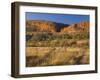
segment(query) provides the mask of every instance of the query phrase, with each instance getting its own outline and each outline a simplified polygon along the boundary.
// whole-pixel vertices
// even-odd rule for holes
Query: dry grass
[[[62,65],[69,65],[84,64],[88,64],[89,62],[89,49],[84,48],[83,50],[83,48],[75,47],[76,48],[69,47],[65,48],[67,47],[26,47],[26,60],[27,64],[26,65],[27,67],[38,66],[47,66]]]

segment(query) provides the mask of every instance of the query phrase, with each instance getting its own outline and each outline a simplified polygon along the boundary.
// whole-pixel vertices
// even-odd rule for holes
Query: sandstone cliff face
[[[60,31],[63,32],[78,32],[89,31],[89,25],[90,27],[89,22],[83,21],[85,22],[82,22],[70,25],[70,26],[65,27]]]
[[[84,22],[77,23],[77,27],[78,26],[82,28],[86,28],[90,26],[90,25],[88,21],[84,21]]]
[[[37,30],[35,31],[42,31],[55,32],[56,31],[55,24],[53,22],[49,22],[36,20],[31,20],[26,22],[26,27],[28,28],[32,27],[30,28],[36,28]]]
[[[30,20],[26,21],[26,27],[28,31],[29,29],[35,31],[41,31],[45,32],[43,31],[48,32],[62,32],[60,33],[67,32],[78,32],[89,31],[89,26],[90,26],[88,21],[81,22],[69,25],[60,23],[53,22],[49,21],[37,20]]]
[[[69,26],[68,24],[63,24],[63,23],[56,23],[56,22],[51,22],[51,21],[44,21],[44,20],[28,20],[26,21],[26,28],[27,28],[27,31],[29,29],[33,30],[33,31],[43,31],[44,32],[44,31],[47,31],[47,32],[60,32],[62,28],[66,27],[66,26]],[[34,30],[33,29],[34,29]]]

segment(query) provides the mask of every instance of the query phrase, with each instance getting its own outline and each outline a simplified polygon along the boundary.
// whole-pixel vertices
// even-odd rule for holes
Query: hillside
[[[27,19],[26,24],[27,31],[38,31],[42,32],[40,31],[47,32],[63,32],[61,33],[66,32],[79,32],[88,31],[89,30],[89,26],[90,26],[88,21],[85,21],[73,24],[70,25],[61,23],[54,22],[50,21],[38,20],[28,20]]]
[[[61,23],[54,22],[50,21],[38,20],[28,20],[27,19],[26,24],[27,31],[39,31],[52,32],[60,32],[62,28],[69,26],[69,25]]]
[[[81,32],[85,31],[88,32],[89,30],[89,26],[90,26],[88,21],[85,21],[81,22],[74,24],[71,25],[63,28],[61,31],[62,32]]]

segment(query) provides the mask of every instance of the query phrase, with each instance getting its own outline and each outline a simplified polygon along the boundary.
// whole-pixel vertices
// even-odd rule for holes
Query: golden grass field
[[[25,65],[29,67],[36,66],[48,66],[53,65],[51,66],[56,65],[72,65],[85,64],[89,64],[89,49],[86,48],[82,49],[84,48],[75,47],[71,48],[73,47],[27,47],[26,50],[27,64]]]

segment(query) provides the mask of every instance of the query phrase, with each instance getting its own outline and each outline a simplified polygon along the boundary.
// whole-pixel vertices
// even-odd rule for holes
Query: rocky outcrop
[[[33,31],[42,31],[55,32],[56,31],[55,24],[51,22],[42,21],[36,20],[28,20],[30,21],[26,21],[26,27],[29,28],[33,29]]]
[[[69,26],[69,25],[61,23],[51,22],[51,21],[37,20],[27,20],[26,22],[26,26],[27,30],[37,31],[41,31],[45,32],[43,31],[52,32],[60,32],[62,28],[67,27],[65,26]]]
[[[89,31],[89,25],[90,27],[89,22],[85,21],[84,22],[76,23],[69,26],[65,27],[60,31],[63,32],[78,32]]]
[[[89,26],[90,26],[88,21],[85,21],[73,24],[70,25],[66,24],[53,22],[49,21],[39,20],[28,20],[27,19],[26,24],[27,31],[36,31],[36,32],[40,31],[41,33],[41,31],[46,32],[63,32],[61,33],[66,32],[78,32],[89,31]]]

